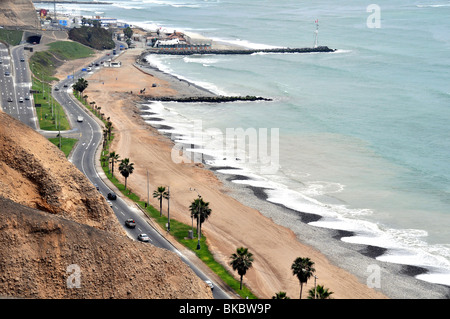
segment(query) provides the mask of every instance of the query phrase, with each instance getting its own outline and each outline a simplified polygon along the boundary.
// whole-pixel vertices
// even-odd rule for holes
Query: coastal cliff
[[[175,254],[128,238],[104,198],[78,169],[66,159],[61,151],[42,136],[17,120],[0,111],[0,243],[0,264],[2,268],[0,275],[0,297],[34,298],[159,298],[163,299],[180,298],[212,299],[211,289]],[[78,269],[79,281],[72,281]]]
[[[25,27],[37,28],[39,25],[38,17],[32,0],[2,0],[0,3],[0,25],[4,26]]]

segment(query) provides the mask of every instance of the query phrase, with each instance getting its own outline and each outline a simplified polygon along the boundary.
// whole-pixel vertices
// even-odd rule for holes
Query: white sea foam
[[[179,79],[184,80],[206,89],[216,94],[221,95],[234,95],[224,91],[214,84],[209,82],[201,81],[197,80],[193,80],[176,73],[174,70],[169,67],[170,61],[172,59],[184,59],[187,57],[169,56],[170,57],[164,56],[157,56],[150,54],[145,57],[148,62],[154,67],[158,69]]]
[[[129,10],[134,10],[132,9],[139,10],[144,8],[142,7],[129,5],[124,3],[111,3],[112,6],[122,9]]]
[[[254,43],[247,40],[237,39],[225,39],[216,37],[212,37],[212,40],[221,43],[226,43],[238,46],[240,46],[253,49],[267,49],[280,48],[279,46],[275,46],[266,44],[258,43]]]

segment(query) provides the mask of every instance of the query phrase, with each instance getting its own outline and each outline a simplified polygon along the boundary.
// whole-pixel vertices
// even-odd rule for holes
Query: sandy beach
[[[209,203],[213,213],[203,225],[202,231],[206,234],[209,246],[216,258],[237,277],[229,265],[229,257],[239,246],[247,247],[254,256],[254,264],[244,278],[244,282],[259,298],[270,298],[280,291],[286,291],[288,296],[295,299],[299,297],[300,286],[297,278],[292,275],[291,266],[296,257],[309,257],[315,264],[317,283],[331,290],[335,299],[374,299],[387,298],[381,289],[369,288],[367,267],[376,263],[373,258],[382,253],[377,248],[363,245],[355,251],[338,240],[344,233],[311,227],[300,221],[304,218],[314,218],[314,216],[299,216],[296,233],[283,225],[283,215],[293,214],[282,207],[268,203],[255,189],[239,187],[229,181],[229,176],[218,174],[201,164],[177,164],[171,160],[172,141],[144,122],[140,114],[142,99],[139,92],[145,88],[145,94],[153,96],[187,96],[204,95],[206,91],[156,70],[148,69],[144,71],[136,66],[135,62],[142,49],[126,50],[116,59],[122,62],[122,68],[103,68],[88,77],[89,85],[85,92],[89,101],[94,101],[113,123],[115,135],[111,150],[134,163],[135,171],[128,179],[129,188],[143,199],[147,199],[147,171],[149,175],[151,193],[159,186],[170,186],[171,196],[170,207],[171,217],[187,224],[192,224],[188,207],[197,196],[197,192]],[[383,289],[393,294],[389,297],[411,298],[417,289],[426,296],[429,285],[413,278],[414,269],[407,269],[400,265],[389,264],[382,267]],[[307,291],[314,286],[314,277],[303,287],[303,298],[307,296]],[[335,254],[327,257],[318,249],[313,247],[326,247]],[[150,204],[159,208],[159,202],[150,197]],[[402,276],[402,281],[398,281],[398,276]]]
[[[111,150],[119,154],[121,158],[129,158],[135,165],[135,170],[128,180],[129,187],[142,198],[147,198],[147,187],[146,180],[148,171],[151,191],[162,185],[169,185],[171,192],[171,217],[191,225],[191,220],[188,207],[198,194],[189,189],[195,188],[204,199],[210,203],[212,214],[202,228],[208,239],[208,243],[216,258],[233,273],[232,269],[228,266],[230,256],[239,246],[247,247],[254,255],[254,265],[244,278],[244,282],[260,298],[271,298],[276,292],[285,291],[292,298],[299,298],[299,281],[292,275],[291,264],[298,257],[308,257],[315,262],[316,273],[319,278],[317,284],[323,285],[333,291],[333,298],[386,298],[383,294],[369,287],[355,276],[331,263],[325,256],[315,249],[298,241],[295,234],[290,230],[277,224],[271,219],[263,215],[256,209],[246,206],[232,196],[231,191],[216,175],[201,164],[176,164],[171,160],[172,141],[144,122],[137,107],[142,102],[139,96],[140,90],[146,88],[146,93],[155,96],[177,96],[202,94],[201,90],[197,92],[185,82],[170,80],[157,72],[152,76],[133,65],[141,50],[135,49],[126,51],[117,59],[122,62],[122,68],[103,68],[88,78],[89,86],[86,91],[89,101],[96,101],[106,116],[110,117],[114,127],[115,137]],[[314,280],[310,280],[304,288],[304,293],[314,285]],[[155,199],[150,198],[150,203],[156,207],[160,206]]]

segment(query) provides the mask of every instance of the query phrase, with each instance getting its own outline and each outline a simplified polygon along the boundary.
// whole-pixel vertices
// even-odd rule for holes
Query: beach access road
[[[94,117],[91,113],[85,110],[75,98],[72,93],[71,85],[80,77],[89,78],[90,74],[85,71],[78,71],[59,83],[60,90],[53,92],[53,96],[64,108],[71,124],[73,133],[77,136],[78,142],[73,150],[69,159],[93,184],[98,186],[98,191],[107,199],[107,194],[113,192],[117,194],[117,200],[111,200],[113,210],[118,220],[124,227],[129,237],[137,241],[138,234],[145,233],[150,237],[149,243],[161,248],[177,253],[184,262],[203,280],[213,280],[209,277],[191,261],[180,253],[169,241],[148,222],[148,218],[130,202],[120,196],[115,188],[108,180],[96,163],[99,163],[98,158],[101,149],[102,137],[102,127],[98,119]],[[215,299],[227,299],[231,297],[216,284],[213,293]],[[132,229],[125,227],[125,221],[132,217],[136,222],[136,227]],[[78,115],[84,118],[82,122],[77,122]],[[95,72],[97,68],[93,68],[91,72]]]

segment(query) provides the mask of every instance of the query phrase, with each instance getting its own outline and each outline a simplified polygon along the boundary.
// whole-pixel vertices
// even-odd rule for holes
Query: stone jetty
[[[161,97],[143,96],[141,97],[147,101],[173,102],[194,103],[202,102],[211,103],[221,103],[225,102],[246,101],[273,101],[269,98],[260,97],[256,96],[225,96],[219,95],[217,96],[198,96],[175,98],[177,97]]]
[[[248,55],[258,53],[307,53],[322,52],[324,53],[337,51],[335,49],[331,49],[326,46],[320,46],[315,48],[282,48],[260,49],[221,49],[201,48],[195,49],[179,47],[175,47],[153,48],[147,50],[147,53],[153,54],[176,55],[187,55],[202,54],[225,55]]]

